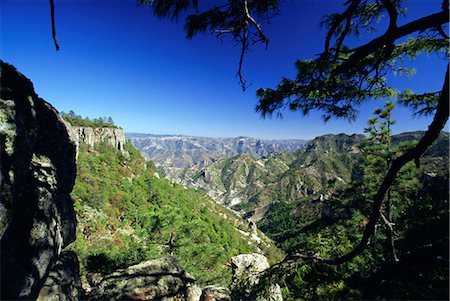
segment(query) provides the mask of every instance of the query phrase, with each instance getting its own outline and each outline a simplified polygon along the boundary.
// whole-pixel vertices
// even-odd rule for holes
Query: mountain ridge
[[[167,168],[183,168],[192,166],[198,164],[204,165],[212,163],[223,157],[231,157],[238,154],[245,153],[258,157],[264,157],[276,152],[289,151],[293,151],[302,147],[308,141],[300,139],[277,139],[267,140],[241,136],[233,138],[218,138],[202,137],[182,135],[162,135],[146,134],[126,133],[126,137],[132,142],[134,146],[140,150],[146,158],[153,161],[158,165]]]

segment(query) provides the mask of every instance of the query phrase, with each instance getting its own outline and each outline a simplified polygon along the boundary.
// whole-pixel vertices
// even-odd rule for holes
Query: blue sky
[[[342,120],[334,120],[324,123],[317,112],[303,118],[299,113],[284,112],[284,119],[261,119],[254,109],[257,102],[255,92],[258,87],[275,87],[282,77],[295,77],[294,61],[313,57],[322,51],[325,32],[317,26],[325,14],[342,10],[343,1],[317,0],[305,0],[285,1],[281,8],[281,14],[263,27],[270,40],[268,49],[258,44],[246,55],[243,72],[251,86],[243,93],[235,76],[239,57],[239,47],[227,41],[221,41],[207,34],[197,36],[190,40],[185,39],[182,19],[178,23],[154,18],[150,10],[137,5],[135,0],[55,0],[57,35],[62,50],[56,53],[51,36],[48,0],[1,0],[1,59],[12,64],[33,81],[37,93],[61,111],[73,111],[87,117],[111,116],[125,131],[161,134],[180,134],[217,137],[250,136],[260,138],[310,138],[327,133],[361,133],[374,108],[381,106],[383,102],[371,102],[361,108],[358,119],[352,123]],[[441,90],[446,65],[442,58],[424,55],[414,63],[418,73],[413,78],[391,78],[396,86],[421,91]],[[413,118],[408,110],[398,107],[393,115],[398,124],[392,129],[396,132],[426,129],[431,120],[427,118]],[[409,16],[414,18],[440,10],[440,1],[412,0]]]

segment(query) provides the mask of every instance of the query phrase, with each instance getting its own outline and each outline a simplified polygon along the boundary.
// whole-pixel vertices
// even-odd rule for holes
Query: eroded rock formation
[[[1,61],[0,134],[1,165],[0,180],[1,189],[0,212],[1,256],[1,299],[36,299],[52,265],[56,262],[63,248],[75,239],[76,220],[70,195],[76,175],[75,154],[75,147],[69,138],[66,127],[57,111],[48,103],[36,95],[31,81],[17,71],[11,66]]]

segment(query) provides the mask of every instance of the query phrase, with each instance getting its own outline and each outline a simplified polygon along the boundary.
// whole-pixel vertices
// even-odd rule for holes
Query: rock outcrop
[[[51,268],[58,258],[62,249],[75,239],[76,220],[70,195],[76,175],[75,154],[75,145],[71,142],[65,125],[57,111],[48,103],[36,95],[31,81],[21,74],[12,66],[0,61],[1,66],[0,130],[1,158],[0,187],[1,191],[0,210],[1,258],[1,300],[36,299]]]
[[[115,272],[104,277],[96,287],[92,288],[91,294],[88,297],[93,300],[163,300],[196,300],[199,294],[196,292],[195,279],[182,269],[176,261],[174,257],[168,256],[162,258],[143,262]]]
[[[110,144],[123,153],[125,153],[124,146],[126,141],[124,133],[122,129],[118,128],[113,128],[107,127],[97,128],[77,126],[68,126],[71,139],[75,142],[78,148],[79,143],[81,142],[93,147],[97,144],[104,142]]]
[[[182,269],[174,257],[169,256],[158,259],[146,261],[127,268],[119,270],[100,279],[95,286],[89,288],[90,293],[86,296],[90,300],[155,300],[178,301],[220,301],[243,300],[272,301],[283,301],[280,286],[274,283],[265,284],[261,280],[261,274],[269,268],[267,258],[262,255],[254,253],[255,254],[242,254],[232,258],[233,275],[232,292],[227,288],[215,285],[206,286],[202,288],[195,283],[195,279]]]
[[[233,281],[232,285],[233,295],[233,300],[245,300],[268,301],[281,301],[283,300],[280,286],[275,283],[260,283],[263,272],[267,270],[270,266],[266,257],[259,254],[254,253],[252,254],[243,254],[232,257]]]
[[[202,289],[202,293],[201,296],[200,301],[231,301],[231,295],[230,290],[221,286],[211,285],[212,286],[207,286]]]

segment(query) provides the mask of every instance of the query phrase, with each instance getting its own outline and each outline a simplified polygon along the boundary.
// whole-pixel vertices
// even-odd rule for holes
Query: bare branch
[[[437,26],[437,29],[439,33],[440,33],[442,37],[448,40],[449,38],[450,40],[450,38],[445,32],[442,27],[443,26]]]
[[[51,18],[52,36],[55,46],[56,50],[57,51],[61,50],[60,49],[56,36],[55,16],[54,0],[50,0],[50,12]]]
[[[397,24],[398,12],[391,0],[381,0],[388,13],[389,17],[389,26],[386,33],[390,32],[396,29],[397,28]]]
[[[380,215],[383,221],[389,229],[393,230],[393,225],[395,225],[395,223],[391,223],[385,216],[383,213],[380,213]]]
[[[244,7],[244,12],[247,20],[251,22],[257,30],[260,38],[266,45],[266,49],[268,46],[269,39],[265,36],[259,23],[256,22],[254,18],[250,15],[248,8],[247,1],[245,0],[243,1]]]
[[[247,88],[245,79],[243,75],[242,74],[242,69],[244,56],[248,46],[247,43],[247,27],[244,27],[243,30],[243,35],[241,51],[238,68],[237,75],[239,78],[240,84],[242,88],[243,91],[247,90],[245,89]]]
[[[225,34],[232,33],[236,30],[232,29],[216,29],[218,30],[214,30],[213,33],[216,37],[217,38],[218,38],[222,35]]]

